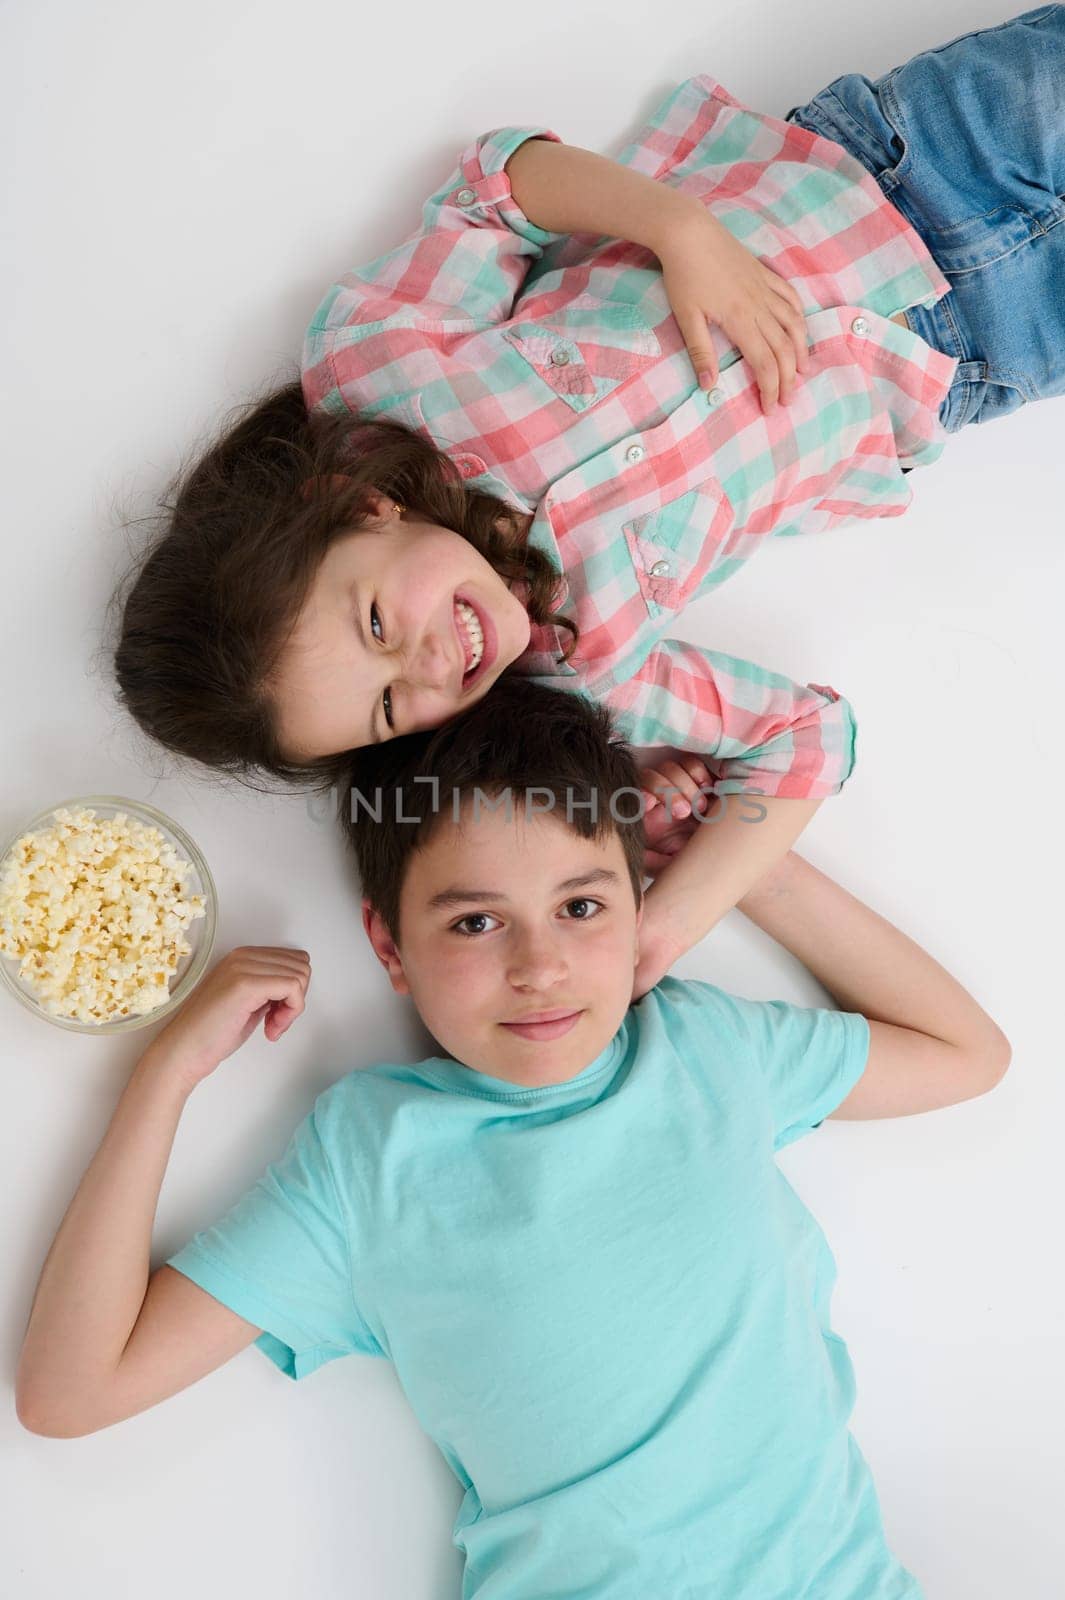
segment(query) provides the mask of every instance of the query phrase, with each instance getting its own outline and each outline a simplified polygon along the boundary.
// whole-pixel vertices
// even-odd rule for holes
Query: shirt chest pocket
[[[645,515],[638,515],[623,524],[623,532],[640,592],[652,618],[682,609],[704,584],[721,582],[742,564],[740,557],[731,554],[734,525],[734,509],[718,483],[710,480]]]
[[[528,370],[573,411],[588,410],[660,357],[661,347],[654,332],[632,307],[583,295],[568,300],[560,307],[538,306],[535,297],[521,305],[521,316],[502,329],[503,336],[522,360]]]

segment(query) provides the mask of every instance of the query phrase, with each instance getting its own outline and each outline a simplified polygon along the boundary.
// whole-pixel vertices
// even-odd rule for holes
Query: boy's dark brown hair
[[[276,736],[270,681],[328,548],[367,523],[366,491],[372,488],[402,504],[412,517],[446,527],[466,538],[504,579],[524,582],[523,600],[534,623],[553,622],[577,639],[576,625],[551,609],[561,578],[546,554],[527,544],[528,518],[492,495],[467,489],[456,467],[444,453],[400,423],[308,414],[299,382],[291,382],[237,412],[218,439],[178,475],[161,501],[155,534],[116,588],[111,604],[114,671],[120,700],[143,731],[171,751],[261,789],[260,774],[325,792],[345,767],[344,752],[301,764],[286,759]]]
[[[464,806],[479,789],[487,808],[492,798],[509,796],[516,815],[537,814],[550,815],[584,838],[601,839],[616,831],[622,845],[637,907],[642,902],[645,842],[639,769],[628,744],[616,734],[608,711],[579,694],[554,690],[516,675],[505,675],[469,711],[432,731],[404,736],[361,750],[336,792],[342,829],[354,854],[364,894],[378,912],[393,939],[399,942],[399,901],[410,860],[443,823],[465,815]]]

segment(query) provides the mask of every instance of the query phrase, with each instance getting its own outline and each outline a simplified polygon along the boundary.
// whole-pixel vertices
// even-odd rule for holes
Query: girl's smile
[[[441,725],[479,699],[529,645],[530,621],[524,605],[472,543],[450,529],[400,516],[385,497],[372,496],[373,524],[337,541],[326,553],[282,654],[271,684],[279,735],[288,760],[303,762]]]
[[[463,596],[455,595],[455,620],[466,662],[461,684],[464,695],[491,670],[498,654],[498,634],[489,612]],[[462,614],[464,610],[472,613],[472,620]]]

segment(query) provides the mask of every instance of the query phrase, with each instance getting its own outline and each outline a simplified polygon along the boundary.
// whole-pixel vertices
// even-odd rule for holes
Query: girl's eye
[[[392,698],[390,689],[385,689],[382,698],[383,709],[386,722],[390,729],[394,729],[394,724],[392,710]],[[374,637],[380,639],[383,643],[383,627],[376,603],[371,603],[370,613],[371,631],[375,630],[375,625],[382,628],[382,634],[374,633]]]

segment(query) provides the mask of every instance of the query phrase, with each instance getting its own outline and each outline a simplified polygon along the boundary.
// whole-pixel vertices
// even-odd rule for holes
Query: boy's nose
[[[510,965],[509,980],[515,987],[532,988],[542,992],[565,977],[566,964],[556,943],[548,936],[522,939],[514,953]]]

